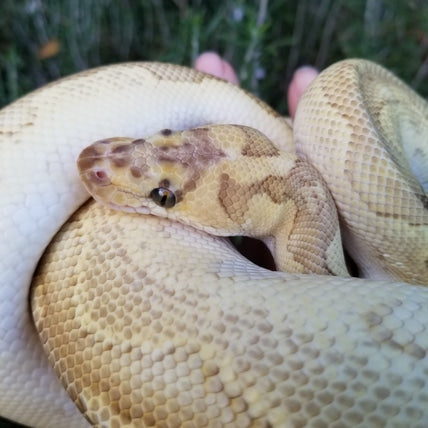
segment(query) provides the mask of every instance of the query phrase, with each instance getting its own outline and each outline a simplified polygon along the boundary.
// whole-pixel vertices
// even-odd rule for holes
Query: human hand
[[[239,84],[239,80],[232,66],[228,62],[224,60],[217,54],[213,52],[207,52],[200,55],[195,62],[194,66],[197,70],[205,72],[229,81],[235,84]],[[287,94],[290,117],[293,118],[296,110],[299,99],[307,87],[317,75],[318,71],[314,68],[309,66],[305,66],[296,70],[296,71],[289,86]]]

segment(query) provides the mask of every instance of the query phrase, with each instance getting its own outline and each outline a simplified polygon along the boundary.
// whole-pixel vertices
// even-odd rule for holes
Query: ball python
[[[129,63],[90,70],[50,84],[16,101],[0,112],[1,257],[0,282],[0,415],[33,426],[85,426],[86,420],[97,426],[385,426],[423,426],[428,417],[428,338],[427,289],[414,284],[427,282],[427,145],[423,135],[428,112],[425,102],[391,74],[364,60],[347,60],[324,71],[304,95],[291,130],[287,122],[258,99],[231,84],[183,67],[154,63]],[[75,164],[80,152],[92,142],[122,135],[134,141],[166,129],[181,130],[227,123],[256,128],[278,148],[310,162],[326,181],[337,207],[345,244],[368,279],[267,271],[248,262],[224,239],[169,218],[114,211],[89,199]],[[370,211],[366,230],[358,233],[355,229],[365,207]],[[324,164],[313,161],[330,142]],[[33,281],[33,318],[28,308],[30,285]],[[398,138],[411,136],[410,147],[399,144]],[[34,323],[49,354],[46,359]],[[385,193],[372,188],[377,178]],[[367,247],[363,239],[373,234],[375,238]],[[351,207],[357,209],[347,217],[343,214]]]
[[[164,130],[148,138],[139,139],[113,138],[99,141],[88,147],[79,155],[78,164],[81,178],[89,193],[98,201],[118,210],[163,216],[192,226],[216,235],[231,236],[245,235],[263,239],[274,255],[277,269],[288,273],[307,273],[348,276],[342,246],[339,223],[334,202],[328,189],[319,173],[312,165],[299,159],[296,155],[280,150],[258,130],[249,127],[233,125],[210,125],[183,131]]]

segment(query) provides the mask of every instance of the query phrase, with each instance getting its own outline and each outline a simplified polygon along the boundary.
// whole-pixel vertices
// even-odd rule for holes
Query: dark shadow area
[[[237,237],[230,239],[232,243],[242,255],[254,263],[261,267],[274,271],[276,270],[275,263],[273,258],[269,250],[263,242],[259,240],[247,237]]]
[[[0,428],[26,428],[26,426],[11,421],[0,416]]]

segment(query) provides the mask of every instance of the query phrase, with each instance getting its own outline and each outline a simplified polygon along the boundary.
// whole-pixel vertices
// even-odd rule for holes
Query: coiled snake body
[[[230,84],[182,67],[158,64],[125,64],[88,71],[44,87],[2,110],[0,117],[1,254],[0,287],[0,414],[33,426],[82,426],[85,422],[72,401],[93,424],[103,426],[385,426],[423,426],[428,418],[428,293],[425,287],[394,282],[393,278],[416,284],[427,283],[427,110],[425,102],[392,76],[369,62],[352,60],[339,63],[322,74],[302,98],[293,128],[297,154],[311,162],[325,179],[338,208],[345,244],[365,274],[377,280],[268,272],[249,263],[222,239],[166,218],[116,212],[92,202],[81,208],[60,231],[42,259],[34,278],[33,313],[43,343],[71,401],[47,362],[28,311],[28,293],[36,265],[54,235],[89,196],[79,179],[76,163],[79,153],[91,142],[121,135],[136,140],[164,129],[180,130],[224,122],[256,128],[273,142],[273,147],[294,153],[292,134],[286,122],[257,99]],[[410,149],[397,142],[400,135],[411,135]],[[359,225],[368,207],[368,221],[360,232]],[[327,145],[327,155],[320,154],[322,145]],[[393,145],[381,145],[389,138]],[[134,170],[134,179],[143,172]]]

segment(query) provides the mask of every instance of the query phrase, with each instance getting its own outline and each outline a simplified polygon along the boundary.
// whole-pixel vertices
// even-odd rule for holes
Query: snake
[[[426,102],[390,72],[366,60],[344,60],[324,70],[302,97],[292,125],[259,99],[232,84],[184,67],[160,63],[126,63],[91,69],[46,85],[0,111],[1,256],[0,261],[0,415],[34,427],[131,426],[262,426],[283,427],[424,426],[428,418],[428,290],[428,242]],[[223,236],[253,229],[274,253],[277,264],[291,265],[291,272],[269,271],[246,260]],[[258,226],[278,204],[299,227],[308,222],[310,234],[275,222]],[[338,236],[365,278],[351,277],[335,263],[344,263]],[[324,233],[312,220],[330,209],[333,202],[337,210]],[[304,262],[302,255],[316,244],[321,247],[311,263]],[[108,206],[89,200],[88,189],[101,192]],[[243,159],[238,172],[230,161],[239,154]],[[216,135],[233,135],[221,146]],[[289,240],[278,245],[276,233]],[[308,248],[298,243],[307,234]],[[277,161],[285,166],[268,171]]]

